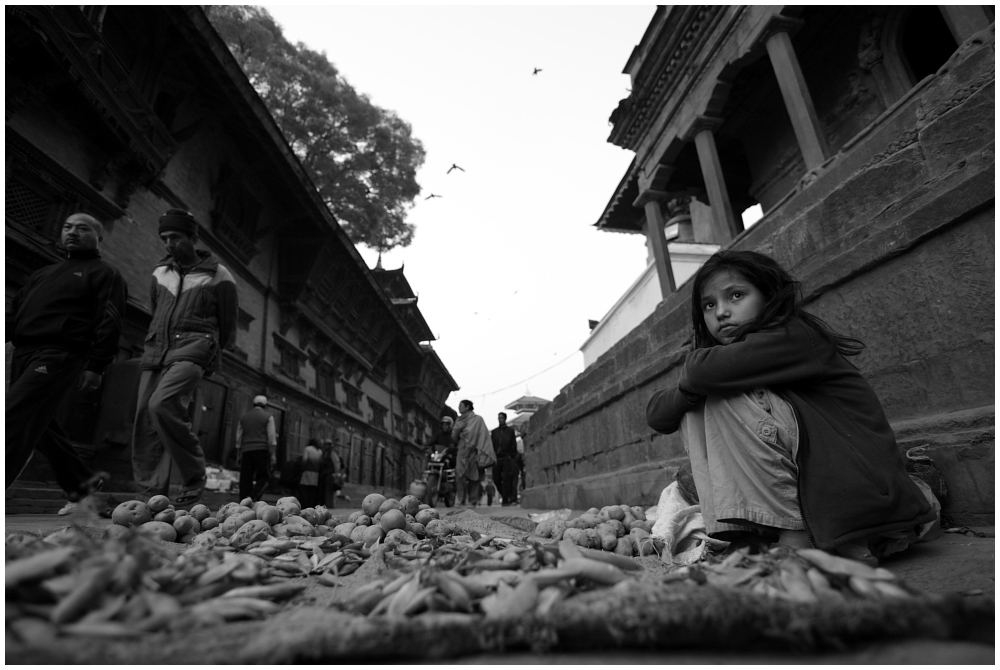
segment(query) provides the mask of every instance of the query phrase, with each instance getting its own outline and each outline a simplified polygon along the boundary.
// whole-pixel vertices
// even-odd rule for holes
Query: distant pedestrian
[[[483,486],[485,493],[487,504],[487,506],[492,506],[494,498],[496,492],[496,488],[492,479],[491,475],[488,471],[486,474],[485,483]]]
[[[241,499],[249,497],[256,501],[260,499],[270,482],[271,477],[270,470],[276,463],[277,436],[274,417],[266,411],[268,400],[263,394],[253,397],[253,407],[241,417],[237,425],[236,438],[237,461],[240,468],[239,490]]]
[[[151,322],[140,364],[141,370],[132,454],[134,477],[143,495],[168,494],[171,459],[181,472],[183,490],[173,501],[177,506],[189,506],[201,500],[205,485],[205,457],[197,435],[193,432],[188,407],[202,378],[221,368],[222,351],[234,340],[238,308],[236,284],[230,272],[207,251],[196,250],[198,223],[190,212],[171,208],[159,218],[159,236],[168,254],[154,269],[151,284]]]
[[[127,299],[127,285],[119,272],[100,259],[99,243],[103,238],[103,224],[87,214],[78,213],[68,216],[61,229],[60,243],[66,259],[35,271],[14,298],[7,316],[6,333],[14,348],[5,408],[6,422],[5,484],[8,489],[21,473],[36,448],[48,460],[57,482],[70,502],[58,512],[65,515],[75,508],[76,502],[100,489],[110,477],[106,472],[94,472],[84,463],[55,417],[61,403],[75,386],[86,393],[93,393],[101,386],[103,373],[118,351],[123,315]]]
[[[320,488],[320,471],[322,464],[323,454],[315,438],[310,438],[301,457],[302,467],[301,475],[298,484],[298,493],[297,497],[303,508],[310,507],[322,504]]]
[[[452,436],[457,443],[456,476],[456,484],[459,488],[460,504],[477,505],[482,493],[481,482],[485,477],[486,468],[491,466],[496,462],[489,431],[484,420],[473,411],[473,403],[468,400],[462,400],[459,405],[460,416],[453,429]]]
[[[516,454],[516,434],[513,428],[506,424],[507,414],[501,411],[498,415],[498,427],[491,432],[491,439],[496,458],[496,462],[493,468],[493,478],[497,485],[503,506],[509,506],[515,504],[517,500],[517,472],[515,460]]]
[[[320,485],[322,489],[322,502],[329,508],[333,508],[337,497],[346,498],[342,491],[345,480],[343,463],[331,440],[325,440],[322,445],[323,458],[321,462],[320,479]]]

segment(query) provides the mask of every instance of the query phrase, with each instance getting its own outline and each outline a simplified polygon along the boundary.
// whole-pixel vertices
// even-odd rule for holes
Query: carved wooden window
[[[214,190],[215,203],[211,214],[214,232],[247,262],[257,253],[256,242],[256,235],[261,206],[249,187],[233,169],[227,165],[222,165]]]
[[[404,422],[404,417],[398,414],[393,413],[394,432],[401,435],[406,435],[405,432],[406,425]]]
[[[279,355],[279,360],[275,365],[276,370],[282,374],[301,384],[304,383],[301,373],[301,366],[309,358],[306,354],[289,342],[275,333],[273,336],[274,343]]]
[[[358,389],[348,384],[344,383],[343,385],[346,398],[345,404],[348,409],[358,414],[362,413],[360,405],[363,393]]]
[[[369,422],[376,427],[384,430],[386,427],[386,420],[388,412],[386,407],[373,400],[369,399],[369,406],[372,410],[372,416]]]
[[[316,391],[317,395],[326,400],[332,402],[336,402],[336,398],[335,381],[336,377],[334,369],[327,364],[321,363],[316,369]]]
[[[58,223],[64,217],[60,215],[70,213],[68,205],[60,201],[46,190],[31,186],[17,178],[7,179],[5,194],[5,216],[28,228],[36,231],[52,239],[58,236]]]

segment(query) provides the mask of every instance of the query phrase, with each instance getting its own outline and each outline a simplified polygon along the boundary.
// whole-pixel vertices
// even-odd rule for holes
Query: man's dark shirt
[[[491,431],[492,443],[497,459],[512,459],[516,453],[516,435],[514,429],[508,426],[498,427]]]

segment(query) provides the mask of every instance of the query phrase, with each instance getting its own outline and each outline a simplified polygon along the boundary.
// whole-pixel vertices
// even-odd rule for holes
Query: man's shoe
[[[88,479],[81,483],[77,491],[67,493],[67,497],[71,503],[75,503],[101,490],[104,486],[106,482],[110,480],[110,473],[99,471],[93,474]]]
[[[66,502],[68,503],[57,512],[58,515],[63,516],[71,514],[77,511],[78,505],[76,502]]]

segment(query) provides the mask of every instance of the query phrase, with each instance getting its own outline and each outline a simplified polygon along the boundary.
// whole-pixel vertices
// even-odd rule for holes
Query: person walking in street
[[[298,498],[302,508],[311,507],[321,504],[320,495],[320,470],[322,466],[323,453],[318,445],[318,439],[310,438],[301,457],[302,467],[301,475],[298,484]]]
[[[343,494],[342,490],[345,480],[344,466],[331,440],[325,440],[322,445],[323,456],[321,466],[320,475],[323,504],[331,509],[335,507],[336,498],[349,499]]]
[[[473,411],[473,403],[468,400],[462,400],[459,405],[460,415],[452,431],[452,438],[457,442],[456,475],[456,484],[459,488],[460,503],[476,506],[482,494],[481,482],[485,477],[486,468],[491,466],[496,462],[489,431],[484,420]]]
[[[491,432],[491,440],[497,461],[493,467],[493,478],[500,495],[502,506],[510,506],[516,503],[517,497],[517,472],[515,460],[516,454],[516,435],[514,429],[506,424],[507,414],[501,411],[498,415],[498,427]]]
[[[127,285],[120,272],[100,259],[99,244],[103,237],[103,224],[87,214],[78,213],[68,216],[61,229],[60,243],[66,259],[35,271],[14,298],[7,314],[6,333],[14,348],[9,370],[9,385],[6,397],[6,432],[5,485],[8,489],[22,472],[36,449],[48,460],[58,484],[70,502],[58,514],[66,514],[74,510],[78,501],[100,489],[109,478],[106,472],[93,472],[80,457],[56,418],[58,408],[74,386],[86,393],[94,393],[100,388],[104,371],[117,353],[127,295]]]
[[[133,473],[142,495],[168,494],[171,459],[178,466],[182,479],[182,492],[172,501],[179,506],[189,506],[201,500],[205,485],[205,456],[197,436],[193,431],[187,408],[202,378],[221,368],[222,352],[234,339],[238,308],[236,284],[231,273],[208,252],[196,249],[198,223],[190,212],[171,208],[159,218],[159,236],[168,254],[154,269],[151,282],[151,321],[140,363],[141,374],[133,440]]]
[[[241,499],[249,497],[256,501],[260,499],[270,482],[271,477],[270,470],[276,463],[277,436],[274,417],[266,411],[268,400],[265,395],[258,395],[253,398],[253,407],[243,415],[237,424],[236,435],[237,462],[240,468],[239,490]]]

